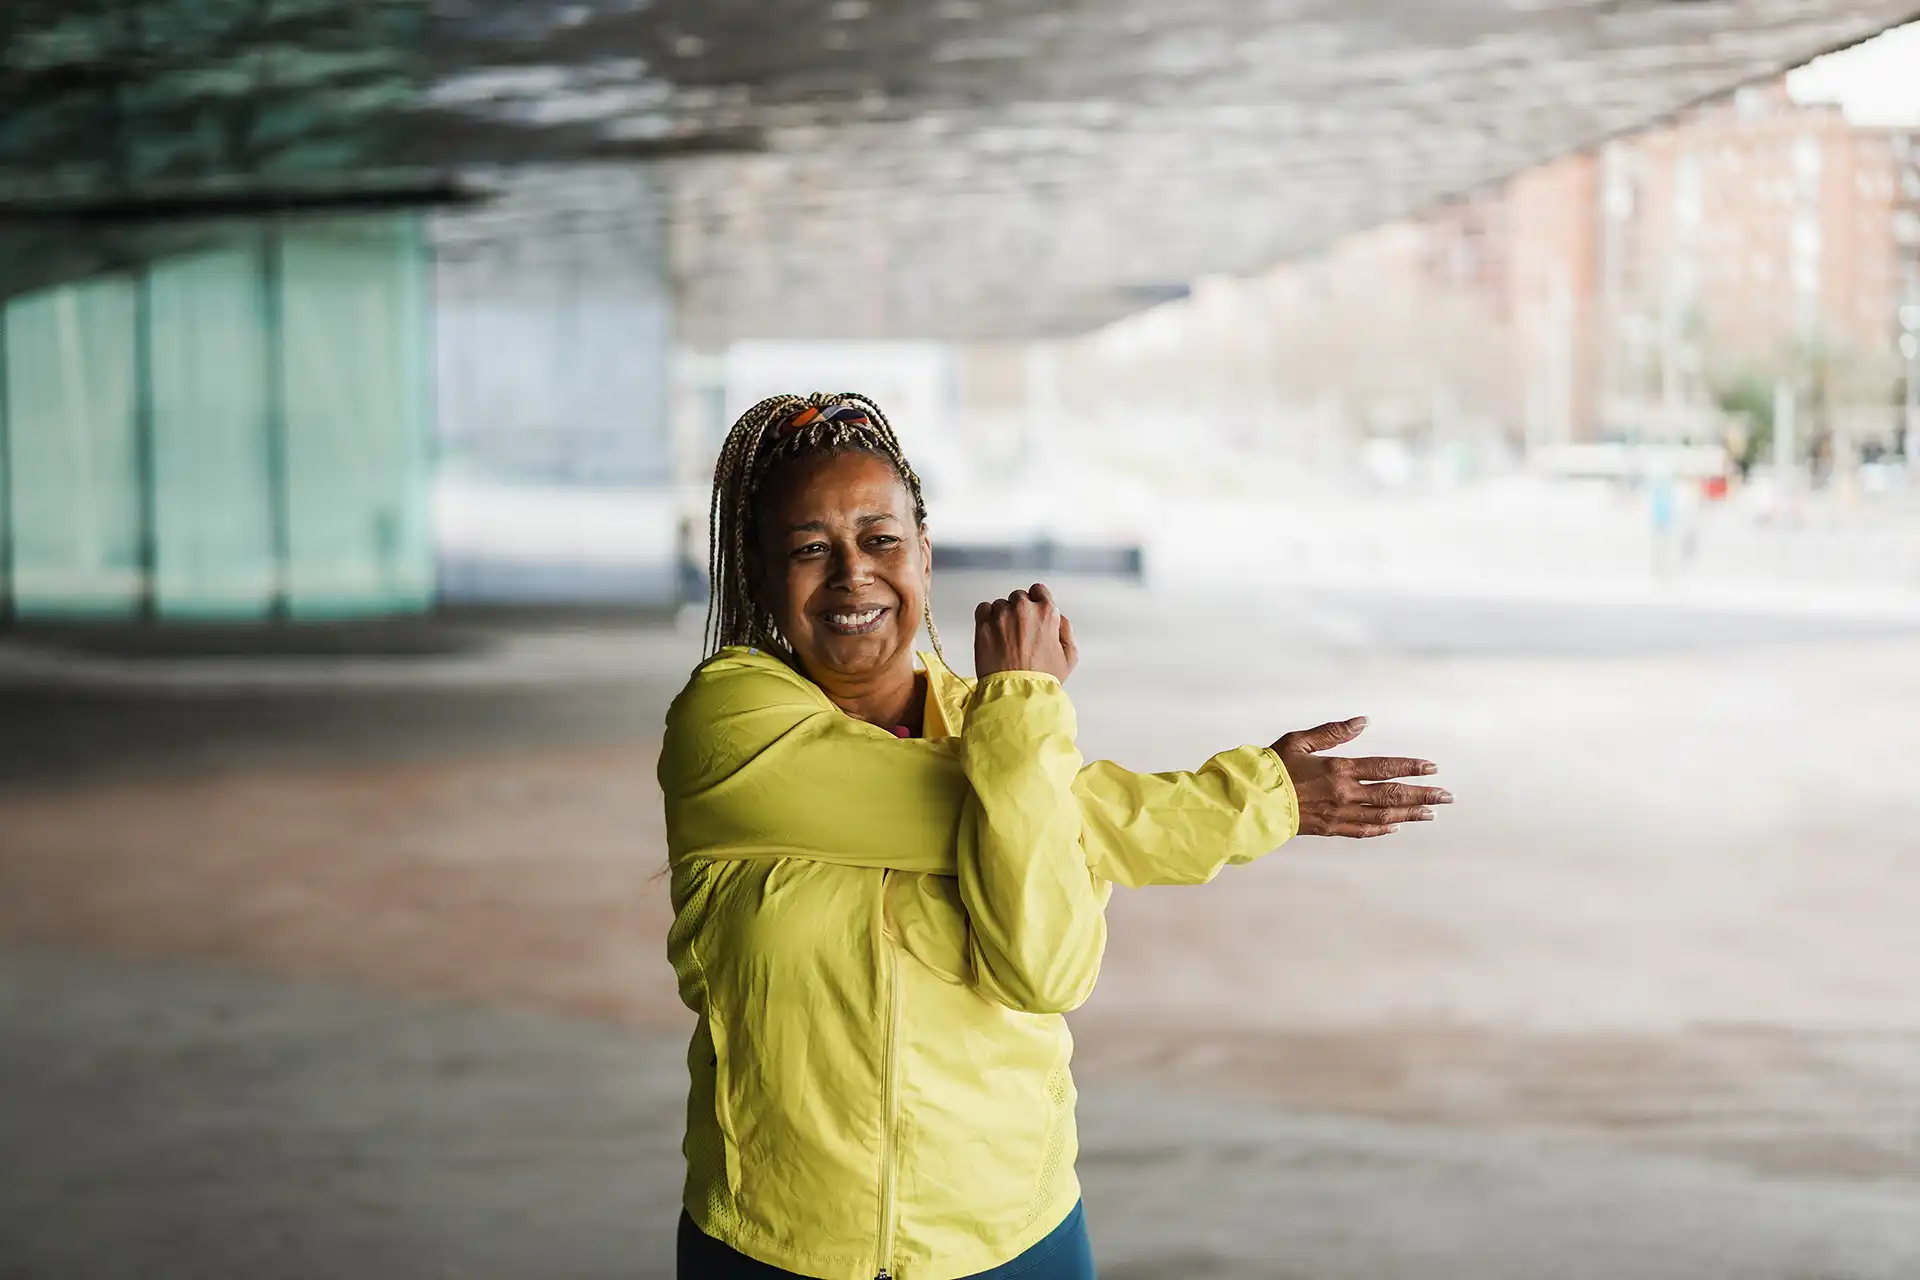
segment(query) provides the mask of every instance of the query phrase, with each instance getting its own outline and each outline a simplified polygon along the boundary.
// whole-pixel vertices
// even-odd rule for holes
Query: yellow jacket
[[[1135,774],[1104,761],[1082,766],[1072,705],[1057,680],[1034,672],[996,673],[973,685],[929,654],[925,737],[908,741],[846,714],[777,656],[730,646],[700,667],[670,708],[660,763],[676,916],[668,947],[683,1000],[699,1019],[691,1041],[685,1208],[704,1232],[766,1264],[824,1280],[948,1280],[1005,1263],[1045,1236],[1078,1201],[1070,1037],[1063,1016],[1092,992],[1105,942],[1104,908],[1112,884],[1197,883],[1276,848],[1298,829],[1293,785],[1270,749],[1245,746],[1216,756],[1195,773]]]

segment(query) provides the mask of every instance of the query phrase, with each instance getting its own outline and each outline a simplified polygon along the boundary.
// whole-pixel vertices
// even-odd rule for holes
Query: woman
[[[683,999],[695,1013],[679,1264],[682,1277],[805,1276],[829,1280],[949,1280],[962,1276],[1091,1277],[1093,1266],[1079,1204],[1067,1012],[1091,993],[1105,942],[1104,908],[1112,885],[1196,884],[1266,853],[1295,834],[1379,836],[1451,799],[1441,791],[1385,781],[1434,771],[1422,760],[1341,760],[1315,755],[1358,734],[1359,720],[1220,753],[1194,773],[1146,775],[1080,759],[1064,682],[1078,659],[1070,625],[1040,584],[976,610],[975,682],[947,668],[928,608],[932,556],[919,482],[880,410],[863,396],[812,396],[763,400],[734,424],[717,463],[712,510],[710,654],[670,709],[661,760],[676,919],[669,944]],[[912,644],[923,619],[935,650],[917,660]]]

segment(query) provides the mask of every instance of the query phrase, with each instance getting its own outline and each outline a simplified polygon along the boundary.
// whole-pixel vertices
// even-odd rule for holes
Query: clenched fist
[[[1049,590],[1038,582],[1028,589],[1015,591],[1005,598],[979,604],[976,609],[975,672],[981,678],[997,672],[1018,670],[1040,672],[1064,681],[1078,661],[1069,621],[1059,613]]]

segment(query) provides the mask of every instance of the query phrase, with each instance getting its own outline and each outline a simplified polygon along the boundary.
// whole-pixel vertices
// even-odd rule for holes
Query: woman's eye
[[[886,548],[898,544],[901,540],[895,535],[879,535],[869,540],[869,545],[878,548]]]
[[[826,545],[822,543],[813,543],[794,549],[792,555],[796,558],[800,558],[823,554],[826,550]]]

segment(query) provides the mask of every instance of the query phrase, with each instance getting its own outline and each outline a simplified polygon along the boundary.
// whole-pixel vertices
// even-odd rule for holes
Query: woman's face
[[[804,460],[785,472],[768,495],[760,523],[763,598],[807,674],[823,686],[863,683],[901,670],[912,672],[912,647],[930,586],[931,546],[924,532],[916,526],[911,496],[889,462],[868,453],[849,453]]]

